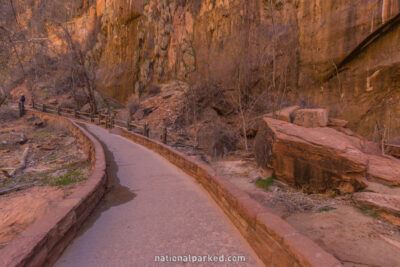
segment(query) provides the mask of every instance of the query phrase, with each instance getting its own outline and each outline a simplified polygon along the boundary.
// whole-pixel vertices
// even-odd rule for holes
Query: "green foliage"
[[[55,155],[51,155],[53,156],[49,156],[47,159],[47,161],[53,161],[57,159],[57,156]]]
[[[268,191],[270,186],[274,183],[275,179],[274,177],[270,177],[266,179],[260,179],[255,182],[255,185],[267,191]]]
[[[51,136],[53,134],[50,132],[42,131],[38,131],[40,132],[37,132],[37,137],[42,138],[40,139],[45,139]]]
[[[328,212],[332,210],[336,210],[336,208],[327,206],[328,207],[323,207],[319,209],[318,208],[318,212]]]
[[[49,89],[45,88],[46,89],[42,89],[41,92],[43,95],[47,95],[51,93],[50,92]]]
[[[80,182],[87,179],[86,177],[82,177],[82,175],[81,171],[75,170],[70,170],[65,174],[60,176],[55,179],[51,179],[48,183],[53,186],[69,185],[75,183]]]
[[[375,218],[379,217],[379,216],[373,209],[365,207],[361,208],[360,209],[360,210],[363,214],[374,217]]]

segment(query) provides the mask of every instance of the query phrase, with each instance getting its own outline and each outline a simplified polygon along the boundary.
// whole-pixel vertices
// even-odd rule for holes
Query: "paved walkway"
[[[112,198],[115,205],[102,203],[83,228],[81,232],[66,250],[55,266],[141,266],[180,266],[184,264],[172,263],[155,263],[155,256],[168,255],[183,256],[187,255],[236,256],[246,256],[246,263],[218,263],[204,262],[195,266],[262,266],[260,261],[236,229],[219,208],[195,180],[157,154],[124,138],[110,133],[104,129],[93,125],[87,125],[88,130],[100,139],[109,151],[107,158],[109,164],[115,163],[118,168],[114,168],[121,185]],[[123,191],[128,188],[131,192]]]

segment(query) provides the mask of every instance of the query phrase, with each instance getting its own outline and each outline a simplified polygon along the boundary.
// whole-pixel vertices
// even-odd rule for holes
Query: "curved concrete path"
[[[231,256],[246,256],[246,262],[233,263],[208,262],[208,257],[206,262],[197,263],[196,266],[262,266],[261,262],[234,226],[214,202],[195,180],[157,154],[118,135],[111,134],[105,129],[92,125],[87,125],[88,130],[98,137],[112,154],[115,162],[118,167],[117,175],[122,185],[127,187],[136,195],[133,199],[123,204],[109,208],[98,215],[86,229],[82,231],[66,250],[55,265],[60,266],[159,266],[188,266],[193,265],[176,262],[163,263],[155,261],[155,256],[184,256],[188,255],[197,256]]]

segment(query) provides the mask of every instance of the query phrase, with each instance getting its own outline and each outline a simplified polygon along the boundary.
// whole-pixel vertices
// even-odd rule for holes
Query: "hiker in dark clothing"
[[[20,99],[19,108],[20,113],[20,117],[22,117],[25,113],[25,106],[24,108],[25,97],[23,94]]]

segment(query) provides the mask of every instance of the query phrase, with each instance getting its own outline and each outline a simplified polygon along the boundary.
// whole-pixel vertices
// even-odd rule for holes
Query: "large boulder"
[[[259,131],[255,140],[255,153],[258,163],[263,167],[269,167],[273,169],[276,177],[280,180],[292,185],[302,188],[306,191],[311,192],[324,192],[332,190],[343,192],[352,192],[365,188],[367,185],[366,175],[368,160],[368,156],[363,153],[360,149],[362,143],[359,139],[346,135],[331,128],[306,128],[282,121],[269,118],[264,118],[260,126]]]
[[[300,126],[311,128],[322,127],[326,127],[328,124],[328,114],[326,110],[327,109],[300,109],[294,112],[294,119],[293,123]]]

